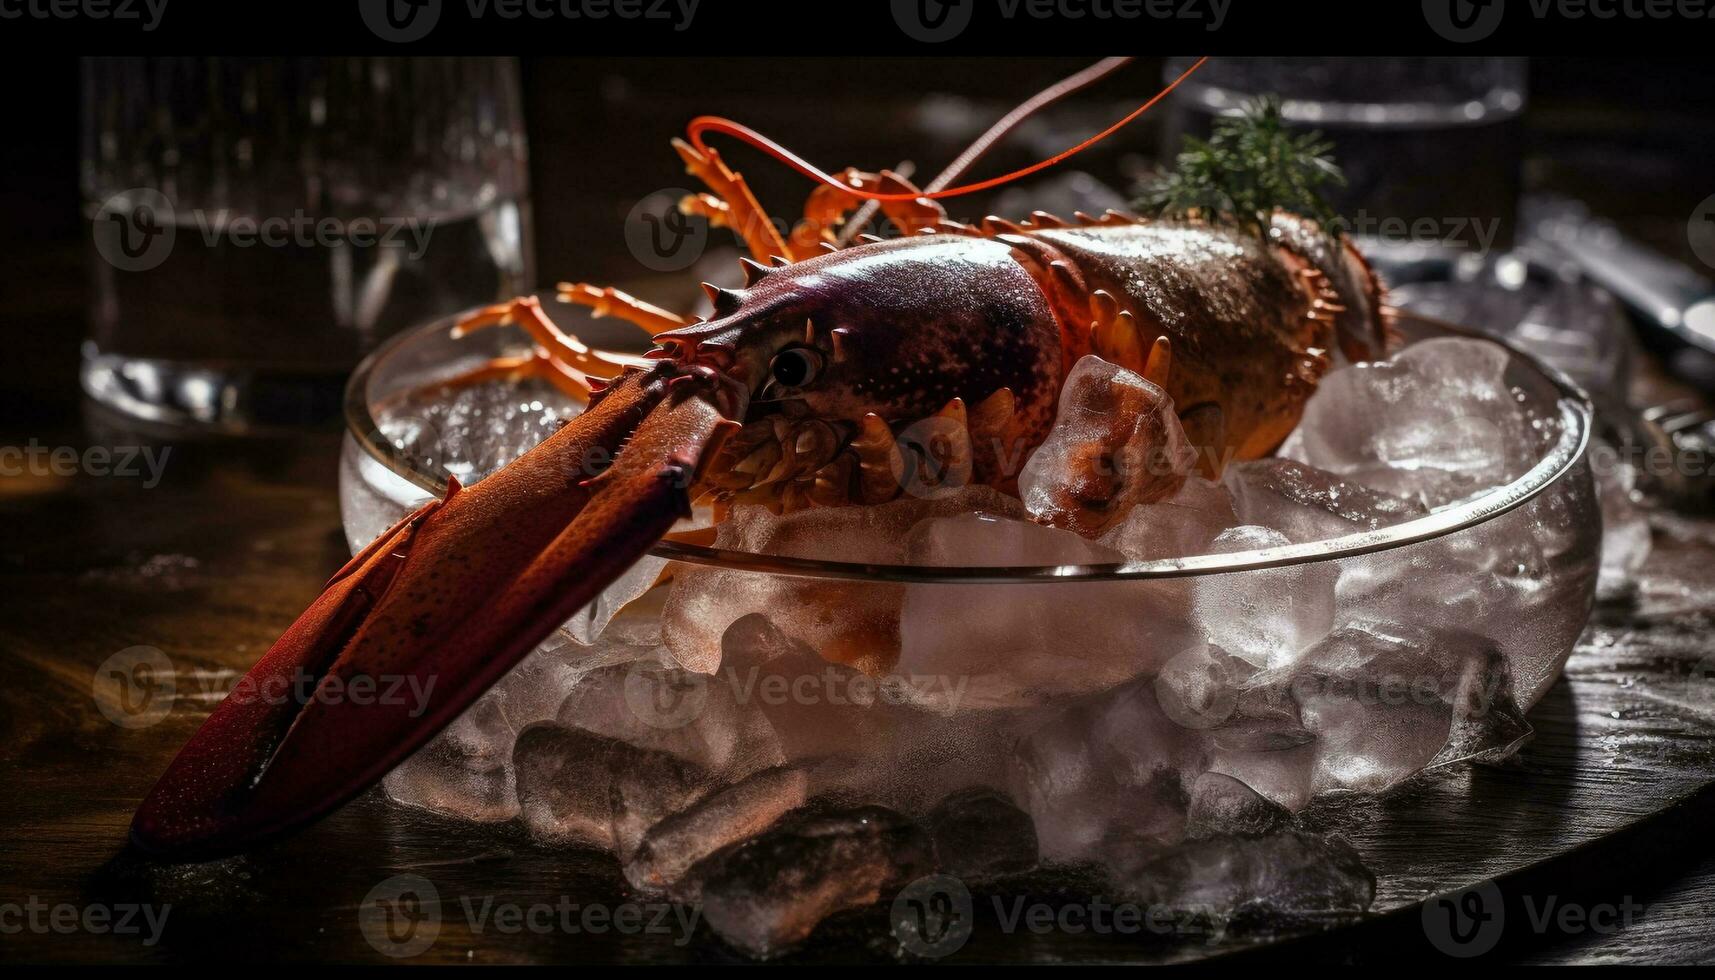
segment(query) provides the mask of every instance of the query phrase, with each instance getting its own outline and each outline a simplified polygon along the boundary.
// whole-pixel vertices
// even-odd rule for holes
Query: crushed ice
[[[829,914],[891,901],[906,883],[935,872],[977,883],[1060,868],[1094,868],[1110,893],[1207,924],[1263,909],[1290,915],[1354,914],[1369,906],[1375,882],[1349,845],[1301,831],[1293,815],[1322,793],[1384,791],[1430,768],[1509,754],[1530,734],[1522,714],[1552,681],[1588,615],[1595,577],[1634,570],[1648,549],[1648,528],[1630,507],[1623,475],[1603,474],[1599,502],[1586,463],[1526,505],[1468,531],[1359,557],[1241,573],[1148,581],[958,585],[831,581],[645,560],[383,783],[394,801],[476,821],[518,821],[542,844],[609,851],[637,892],[700,904],[713,931],[741,950],[767,956],[804,940]],[[865,508],[815,509],[784,516],[741,506],[717,530],[719,547],[858,562],[997,567],[1108,564],[1287,546],[1369,531],[1414,519],[1521,475],[1551,437],[1506,385],[1506,351],[1486,342],[1449,338],[1416,344],[1386,363],[1347,367],[1326,378],[1278,458],[1231,464],[1219,482],[1189,475],[1170,403],[1141,426],[1113,432],[1097,408],[1128,399],[1159,408],[1165,396],[1141,379],[1088,358],[1069,381],[1060,425],[1024,470],[1020,500],[983,488]],[[465,475],[478,476],[516,454],[514,445],[470,449],[520,423],[507,402],[449,407],[408,424],[410,439],[463,437]],[[1120,455],[1165,437],[1173,494],[1142,505],[1136,468],[1092,496],[1083,464],[1093,443]],[[383,514],[362,514],[353,542],[380,531]],[[527,444],[552,427],[532,421]]]

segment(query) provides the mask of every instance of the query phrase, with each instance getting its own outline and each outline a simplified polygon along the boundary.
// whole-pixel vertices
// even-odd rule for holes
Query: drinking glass
[[[1403,243],[1448,245],[1482,252],[1508,246],[1513,237],[1518,199],[1521,117],[1527,102],[1525,59],[1504,57],[1374,58],[1212,58],[1173,93],[1162,162],[1170,167],[1185,135],[1206,138],[1216,117],[1237,112],[1261,96],[1279,96],[1284,121],[1295,129],[1320,131],[1334,146],[1333,155],[1347,179],[1344,187],[1331,189],[1326,196],[1356,235]],[[1190,67],[1191,59],[1170,59],[1163,73],[1171,80]]]
[[[82,364],[82,386],[98,402],[150,422],[243,433],[337,418],[343,377],[379,340],[423,319],[526,291],[532,282],[526,154],[516,65],[509,60],[481,58],[171,58],[87,58],[82,64],[82,195],[90,229],[91,308]]]

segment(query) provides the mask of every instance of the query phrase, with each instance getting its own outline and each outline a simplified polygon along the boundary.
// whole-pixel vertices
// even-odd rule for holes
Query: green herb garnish
[[[1332,237],[1340,237],[1340,218],[1322,197],[1323,187],[1345,185],[1345,178],[1329,155],[1333,147],[1319,132],[1291,133],[1283,122],[1279,99],[1270,95],[1245,106],[1239,115],[1217,118],[1209,141],[1187,138],[1185,148],[1177,157],[1175,171],[1158,177],[1146,185],[1136,207],[1168,217],[1199,217],[1213,222],[1234,222],[1260,236],[1265,236],[1276,208],[1315,219]]]

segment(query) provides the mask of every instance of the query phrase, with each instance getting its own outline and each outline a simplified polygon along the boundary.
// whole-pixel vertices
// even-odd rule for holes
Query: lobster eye
[[[770,372],[772,380],[783,387],[798,388],[810,383],[819,373],[822,367],[822,357],[819,351],[805,347],[790,347],[779,352],[771,361]]]

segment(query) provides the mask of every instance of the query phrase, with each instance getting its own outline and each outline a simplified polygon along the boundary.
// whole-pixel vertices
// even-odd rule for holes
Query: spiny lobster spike
[[[1014,415],[1016,411],[1016,397],[1010,388],[1004,386],[994,391],[969,411],[969,424],[973,433],[990,433],[999,432]]]
[[[866,244],[880,243],[884,241],[883,237],[868,233],[864,233],[856,236],[857,240]]]
[[[744,274],[746,287],[753,286],[768,274],[770,268],[748,257],[741,257],[738,261]]]
[[[868,413],[860,420],[858,435],[850,442],[859,462],[859,489],[863,503],[882,503],[893,499],[901,489],[900,480],[904,470],[903,456],[890,426],[877,413]]]
[[[1017,234],[1022,233],[1025,229],[1015,223],[994,215],[984,216],[980,226],[983,232],[990,235],[1005,233]]]
[[[1031,212],[1030,216],[1036,228],[1051,229],[1065,227],[1067,223],[1056,215],[1042,210],[1036,210]]]
[[[810,492],[810,499],[820,506],[837,506],[851,502],[853,495],[853,480],[858,468],[856,457],[848,452],[842,452],[816,472]]]
[[[850,333],[849,329],[845,327],[833,328],[829,333],[834,359],[837,362],[844,360],[846,356],[846,343]]]
[[[934,227],[938,232],[970,236],[980,234],[979,230],[967,224],[947,219],[935,221]]]
[[[1165,390],[1170,376],[1172,356],[1171,343],[1166,334],[1156,338],[1150,349],[1142,375],[1145,379]]]
[[[1103,289],[1097,289],[1091,295],[1091,309],[1094,317],[1099,324],[1113,319],[1119,311],[1119,306],[1112,294]]]
[[[1110,208],[1105,211],[1101,220],[1103,224],[1129,224],[1138,223],[1143,220],[1140,216],[1134,213]]]
[[[824,241],[818,243],[818,247],[825,253],[834,253],[840,251],[840,247],[832,242]]]
[[[784,267],[792,264],[791,260],[783,256],[775,254],[769,256],[770,263],[776,268]]]
[[[1049,267],[1050,273],[1058,286],[1070,295],[1077,295],[1083,293],[1083,283],[1078,273],[1072,264],[1063,259],[1051,261]]]
[[[939,229],[931,226],[925,226],[915,230],[914,234],[921,236],[924,235],[932,235],[941,233]]]
[[[946,485],[950,478],[956,486],[969,481],[973,459],[972,443],[967,410],[963,400],[955,396],[933,417],[945,424],[929,428],[931,436],[923,446],[925,453],[939,466],[935,472],[942,485]]]
[[[711,302],[717,315],[724,315],[736,309],[743,301],[743,296],[737,291],[716,286],[708,282],[702,282],[701,285]]]
[[[1078,210],[1074,212],[1074,218],[1077,223],[1081,225],[1093,225],[1099,223],[1099,219],[1085,212]]]
[[[806,345],[811,346],[815,345],[815,327],[812,319],[806,318],[805,325],[804,341]]]
[[[795,430],[792,446],[794,461],[795,476],[800,479],[806,478],[829,463],[839,449],[841,441],[833,426],[819,419],[808,419]]]

